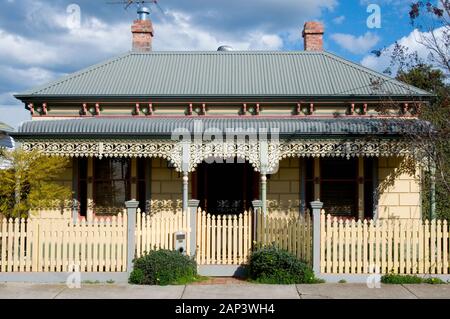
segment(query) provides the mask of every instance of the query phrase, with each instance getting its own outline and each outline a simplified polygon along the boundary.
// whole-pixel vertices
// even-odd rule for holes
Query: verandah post
[[[137,209],[140,203],[134,199],[133,200],[125,202],[127,213],[127,268],[126,268],[129,275],[133,270],[133,259],[135,258],[136,242],[135,233],[136,235],[136,225]]]
[[[197,211],[200,201],[195,199],[192,199],[188,201],[188,209],[186,213],[190,214],[190,254],[191,258],[196,256],[196,252],[197,238],[196,239],[197,231],[196,227],[197,225]]]
[[[184,171],[182,181],[183,181],[182,196],[182,204],[183,212],[187,211],[188,210],[188,206],[189,180],[189,173],[186,171]]]
[[[321,220],[320,218],[321,210],[323,207],[323,203],[319,201],[315,201],[310,203],[312,209],[313,225],[313,270],[316,275],[320,273],[320,261],[321,241]]]

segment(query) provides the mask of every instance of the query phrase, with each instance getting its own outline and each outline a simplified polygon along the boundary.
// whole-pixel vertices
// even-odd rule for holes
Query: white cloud
[[[333,19],[333,23],[337,24],[338,25],[342,24],[345,20],[347,18],[343,15],[336,17]]]
[[[423,33],[416,29],[408,35],[398,40],[398,44],[408,48],[410,53],[417,52],[420,58],[421,58],[425,61],[427,61],[429,57],[429,50],[424,47],[420,42],[423,37],[429,36],[429,33]],[[384,53],[379,57],[372,55],[367,55],[362,59],[361,64],[372,69],[376,70],[380,72],[384,71],[390,65],[390,61],[391,54],[396,44],[392,44],[387,47]],[[442,32],[444,31],[444,27],[434,30],[435,34],[438,38],[442,36]],[[396,70],[391,71],[395,74]]]
[[[48,63],[50,61],[57,61],[57,52],[50,50],[46,44],[35,40],[28,39],[24,37],[8,33],[4,30],[0,29],[0,48],[5,48],[0,51],[0,61],[9,61],[9,64],[14,63],[18,63],[26,65],[40,65]]]
[[[371,49],[375,47],[380,41],[380,37],[370,32],[366,32],[366,34],[358,37],[350,34],[336,33],[331,35],[331,38],[340,46],[346,50],[354,54],[362,54],[366,53]]]
[[[229,45],[238,50],[258,49],[269,50],[277,50],[282,48],[283,44],[281,37],[275,34],[270,34],[259,32],[253,32],[242,34],[240,38],[231,37],[228,33],[223,33],[217,32],[213,33],[195,25],[190,16],[179,12],[168,13],[169,21],[162,23],[155,24],[155,37],[153,46],[155,50],[206,50],[208,51],[215,50],[221,45]]]

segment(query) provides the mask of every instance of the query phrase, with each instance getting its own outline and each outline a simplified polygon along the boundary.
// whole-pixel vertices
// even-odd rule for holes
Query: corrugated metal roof
[[[404,96],[431,96],[428,92],[418,89],[326,52],[317,52],[295,51],[290,52],[250,51],[219,52],[159,52],[141,53],[131,52],[70,75],[51,83],[17,95],[21,99],[33,97],[87,97],[91,96],[104,97],[130,97],[134,96],[145,97],[224,97],[228,96],[247,97],[279,97],[334,96],[338,97],[355,96],[381,96],[385,95]]]
[[[417,120],[397,119],[365,119],[361,118],[349,119],[342,118],[336,119],[267,119],[197,118],[90,118],[86,119],[78,119],[33,121],[25,122],[19,127],[18,132],[12,134],[16,139],[24,136],[35,137],[55,136],[62,137],[102,136],[109,135],[115,137],[138,136],[171,136],[173,132],[189,131],[191,133],[195,131],[205,132],[203,130],[226,132],[240,129],[244,130],[251,129],[259,130],[264,129],[268,130],[279,129],[280,134],[286,135],[401,135],[407,130],[429,130],[432,126],[427,122]]]

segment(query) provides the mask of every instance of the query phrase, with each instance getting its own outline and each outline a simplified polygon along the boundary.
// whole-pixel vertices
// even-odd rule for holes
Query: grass
[[[248,277],[248,278],[245,279],[250,283],[257,284],[266,284],[285,285],[290,285],[281,283],[275,279],[271,278],[267,279],[266,278],[260,279],[252,279]],[[324,279],[314,277],[310,282],[304,283],[297,283],[300,284],[322,284],[326,282]]]
[[[91,280],[86,280],[81,282],[84,284],[100,284],[100,281],[98,280],[93,281]]]
[[[385,284],[420,284],[424,283],[429,284],[444,284],[447,283],[438,278],[434,277],[424,278],[414,275],[406,275],[392,274],[388,274],[381,277],[381,282]]]
[[[338,281],[338,283],[343,284],[347,283],[348,282],[344,279],[342,279]]]
[[[211,278],[203,276],[197,275],[193,277],[191,276],[189,276],[178,278],[178,280],[170,284],[173,285],[184,285],[191,284],[193,283],[206,281],[210,279]]]

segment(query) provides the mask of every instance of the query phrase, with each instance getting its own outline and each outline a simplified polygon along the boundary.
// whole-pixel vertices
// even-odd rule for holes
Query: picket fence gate
[[[384,274],[392,272],[399,274],[449,274],[449,229],[447,221],[435,220],[430,221],[393,219],[389,220],[356,220],[348,221],[327,215],[322,210],[321,217],[321,227],[320,268],[322,273],[339,274],[362,274],[379,273]]]
[[[199,265],[239,265],[247,263],[252,246],[252,221],[253,211],[248,211],[238,215],[234,214],[226,215],[214,215],[198,209],[197,212],[197,254],[196,258]]]

